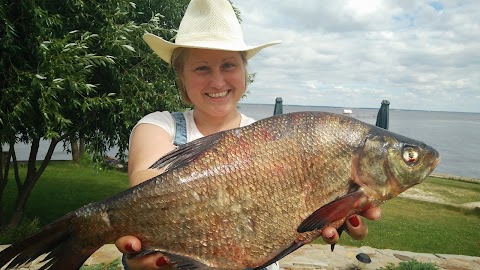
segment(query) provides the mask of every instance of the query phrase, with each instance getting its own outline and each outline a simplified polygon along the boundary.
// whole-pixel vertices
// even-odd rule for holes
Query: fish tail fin
[[[86,260],[101,246],[88,248],[80,247],[75,244],[75,236],[71,225],[75,220],[75,214],[69,214],[44,228],[33,235],[19,242],[13,244],[4,250],[0,252],[0,269],[8,263],[10,264],[4,269],[10,269],[27,264],[35,260],[42,255],[46,253],[46,257],[41,262],[46,262],[40,269],[62,270],[67,269],[79,269]]]

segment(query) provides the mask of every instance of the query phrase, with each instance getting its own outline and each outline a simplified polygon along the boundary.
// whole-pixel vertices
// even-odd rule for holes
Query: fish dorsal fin
[[[196,158],[202,153],[209,149],[219,141],[222,136],[224,132],[220,132],[204,137],[198,139],[182,145],[168,153],[155,162],[149,169],[161,169],[165,167],[165,171],[171,170],[177,168],[179,168],[190,162]]]
[[[175,266],[177,270],[222,270],[219,268],[213,268],[206,265],[200,262],[188,257],[171,253],[167,252],[161,252],[166,256],[167,256],[171,263]]]
[[[329,224],[347,217],[350,213],[352,209],[356,208],[355,205],[365,193],[361,190],[356,190],[341,197],[325,205],[318,209],[303,221],[297,229],[297,232],[301,233],[316,230],[321,229]]]

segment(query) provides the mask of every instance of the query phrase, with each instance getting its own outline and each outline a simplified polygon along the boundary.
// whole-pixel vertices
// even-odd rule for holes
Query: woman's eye
[[[230,69],[236,66],[234,65],[236,64],[230,63],[224,63],[223,66],[225,69]]]
[[[206,66],[201,66],[196,68],[195,67],[195,71],[207,71],[208,69],[208,67]]]

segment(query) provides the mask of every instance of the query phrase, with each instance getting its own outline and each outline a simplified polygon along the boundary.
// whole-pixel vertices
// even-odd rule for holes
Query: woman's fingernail
[[[136,252],[134,248],[133,249],[133,244],[129,243],[127,245],[126,243],[125,249],[126,251],[132,253]]]
[[[157,259],[156,264],[157,267],[160,267],[166,265],[167,263],[164,257],[159,257],[161,258]]]
[[[354,227],[358,227],[360,224],[360,220],[358,216],[356,215],[352,215],[354,216],[351,216],[348,220],[350,224]]]
[[[325,236],[329,239],[333,239],[335,236],[335,235],[334,231],[329,231],[331,232],[327,232]]]

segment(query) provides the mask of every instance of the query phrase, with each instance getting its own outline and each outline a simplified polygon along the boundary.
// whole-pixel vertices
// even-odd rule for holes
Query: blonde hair
[[[188,105],[192,105],[192,103],[188,96],[185,86],[182,79],[184,67],[188,51],[189,48],[180,47],[175,49],[171,57],[171,63],[170,63],[174,70],[176,74],[176,78],[177,84],[179,91],[181,100]],[[245,87],[248,83],[248,79],[247,66],[248,61],[247,58],[247,53],[244,51],[238,51],[244,64],[245,82]]]

